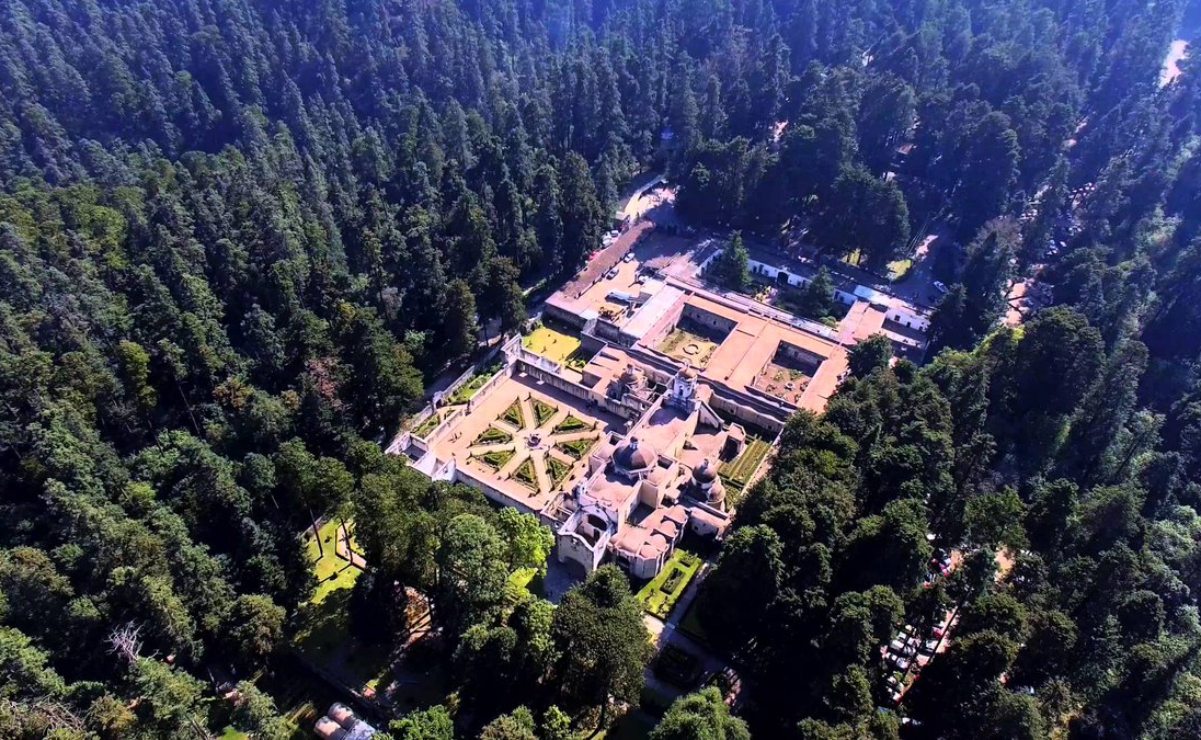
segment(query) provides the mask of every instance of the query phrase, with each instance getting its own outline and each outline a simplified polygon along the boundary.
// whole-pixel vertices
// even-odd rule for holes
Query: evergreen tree
[[[718,282],[725,287],[734,290],[744,292],[749,289],[751,282],[749,263],[749,254],[745,246],[740,232],[735,232],[720,254],[716,258],[711,268]]]
[[[476,305],[470,286],[462,280],[457,280],[450,283],[447,299],[447,309],[443,331],[445,338],[447,355],[451,357],[462,357],[472,352],[476,345],[476,338],[478,331]]]

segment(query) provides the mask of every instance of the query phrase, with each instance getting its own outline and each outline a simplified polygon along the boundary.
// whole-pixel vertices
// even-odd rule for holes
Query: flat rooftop
[[[773,359],[783,343],[816,356],[820,363],[799,401],[798,407],[820,412],[848,366],[846,350],[833,341],[773,320],[737,309],[698,293],[688,296],[686,302],[700,309],[735,322],[735,326],[714,352],[700,373],[703,378],[722,383],[737,391],[743,391],[752,386],[756,377]]]

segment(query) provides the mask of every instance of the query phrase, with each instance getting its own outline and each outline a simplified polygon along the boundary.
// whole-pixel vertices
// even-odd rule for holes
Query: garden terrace
[[[560,328],[560,324],[547,322],[522,339],[522,347],[534,353],[564,365],[578,372],[585,366],[593,353],[587,351],[582,348],[580,338],[568,329]]]
[[[698,556],[678,548],[672,555],[658,575],[639,590],[636,596],[647,612],[661,619],[667,618],[699,570],[702,562]]]
[[[538,512],[551,505],[562,490],[567,489],[585,473],[587,454],[603,435],[620,432],[623,423],[620,418],[598,408],[589,408],[583,401],[523,374],[503,378],[484,395],[473,400],[471,411],[464,409],[452,420],[452,425],[430,449],[440,461],[454,460],[465,481],[480,488],[496,502]]]
[[[455,405],[465,404],[473,398],[480,389],[504,367],[502,363],[497,362],[478,370],[475,374],[455,390],[453,394],[447,399],[448,403]]]
[[[598,441],[594,438],[583,437],[575,440],[559,442],[555,445],[556,448],[571,458],[577,460],[583,459]]]
[[[735,494],[741,493],[751,481],[752,477],[763,461],[771,452],[771,445],[762,439],[751,437],[743,451],[733,460],[722,464],[719,469],[719,473],[722,478]],[[730,501],[729,505],[736,505],[736,501]]]

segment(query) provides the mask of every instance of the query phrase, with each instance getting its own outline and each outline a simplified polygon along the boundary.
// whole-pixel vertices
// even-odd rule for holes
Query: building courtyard
[[[494,502],[537,515],[556,532],[556,562],[586,573],[613,561],[637,580],[652,580],[666,568],[684,534],[720,541],[731,524],[734,504],[768,468],[775,442],[790,416],[802,408],[819,413],[848,371],[848,348],[881,329],[890,316],[877,299],[854,302],[838,327],[823,326],[689,279],[657,249],[640,256],[639,245],[651,231],[638,224],[547,301],[540,321],[528,335],[509,338],[486,362],[438,397],[388,449],[408,456],[415,468],[432,478],[474,486]]]

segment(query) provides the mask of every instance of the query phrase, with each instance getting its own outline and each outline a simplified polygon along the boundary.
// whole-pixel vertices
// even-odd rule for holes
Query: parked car
[[[623,257],[622,261],[627,263],[633,261],[635,256],[633,252],[629,252]]]
[[[933,287],[938,293],[943,294],[947,293],[949,289],[946,284],[940,281],[934,281],[932,285]]]

